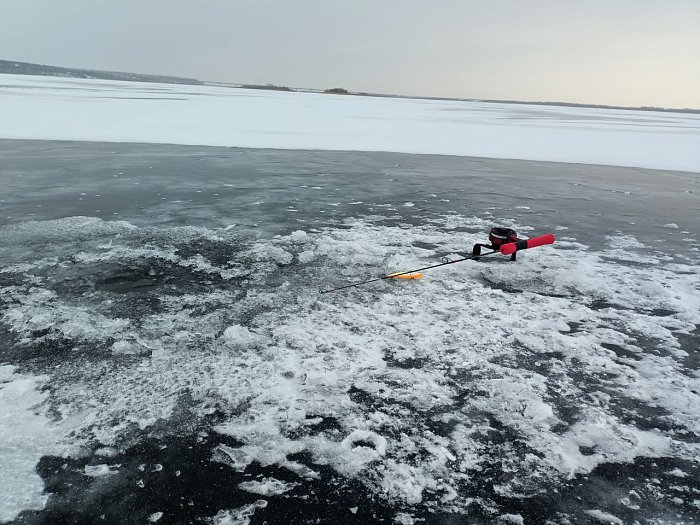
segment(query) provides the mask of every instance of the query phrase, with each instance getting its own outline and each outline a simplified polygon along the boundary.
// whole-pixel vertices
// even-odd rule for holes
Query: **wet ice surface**
[[[451,157],[103,144],[3,141],[0,210],[0,380],[1,520],[35,523],[62,521],[260,523],[321,522],[455,522],[693,523],[700,519],[698,327],[700,323],[698,174]],[[558,244],[524,253],[515,265],[501,260],[462,263],[430,271],[421,281],[378,283],[333,294],[318,294],[321,289],[390,272],[424,266],[467,251],[494,224],[510,225],[526,236],[554,231]]]

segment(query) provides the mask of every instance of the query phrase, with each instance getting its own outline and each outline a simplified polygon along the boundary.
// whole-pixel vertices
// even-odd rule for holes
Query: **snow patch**
[[[231,510],[221,510],[214,516],[206,521],[211,525],[249,525],[251,517],[255,514],[256,510],[265,508],[268,504],[266,500],[258,500],[253,503]]]
[[[248,492],[266,496],[274,496],[283,494],[291,490],[299,484],[297,483],[289,483],[278,480],[274,478],[264,478],[260,480],[244,482],[238,484],[238,488]]]
[[[253,346],[260,341],[261,338],[254,332],[243,326],[237,325],[233,325],[225,329],[222,338],[229,344],[244,348]]]
[[[605,512],[598,509],[586,510],[585,513],[595,520],[601,523],[612,525],[623,525],[623,521],[619,518],[611,514]]]
[[[518,525],[524,525],[524,518],[519,514],[503,514],[498,517],[498,522],[503,524]]]
[[[86,465],[84,468],[84,472],[86,476],[93,477],[102,477],[112,475],[117,473],[119,466],[117,465],[97,464],[99,465]]]
[[[63,435],[61,429],[52,424],[46,415],[44,405],[48,397],[47,392],[39,390],[50,379],[46,376],[23,375],[16,373],[16,368],[10,365],[0,365],[0,471],[4,480],[0,485],[0,522],[9,521],[15,518],[21,511],[29,509],[40,510],[45,506],[48,496],[44,491],[43,481],[36,471],[36,466],[43,455],[60,455],[62,450],[57,443]]]

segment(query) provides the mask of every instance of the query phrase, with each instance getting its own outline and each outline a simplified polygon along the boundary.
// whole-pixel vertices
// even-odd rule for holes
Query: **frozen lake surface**
[[[639,167],[700,172],[700,115],[695,114],[418,99],[385,98],[235,89],[210,86],[194,86],[11,75],[0,75],[0,138],[159,143],[266,148],[377,151],[456,155]]]
[[[691,173],[444,156],[35,141],[0,141],[0,407],[0,519],[22,523],[77,522],[240,523],[340,522],[435,523],[697,523],[700,518],[700,389],[698,348],[700,316],[700,175]],[[499,259],[460,263],[431,271],[420,281],[377,283],[333,294],[319,294],[320,289],[438,262],[441,256],[465,253],[496,224],[512,226],[524,236],[555,232],[557,244],[523,253],[516,264]]]

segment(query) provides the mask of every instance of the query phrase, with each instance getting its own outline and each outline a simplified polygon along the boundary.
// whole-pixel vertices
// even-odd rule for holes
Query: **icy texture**
[[[227,328],[224,332],[223,337],[226,342],[232,345],[244,347],[248,347],[254,345],[259,338],[257,337],[255,333],[245,327],[237,325],[234,325]]]
[[[112,466],[105,464],[101,464],[99,465],[85,465],[84,471],[87,476],[94,477],[101,477],[109,475],[115,474],[119,466]]]
[[[595,509],[586,511],[586,513],[593,518],[596,522],[611,525],[623,525],[623,521],[619,518],[615,516],[597,509]]]
[[[58,453],[59,449],[55,442],[61,436],[61,431],[53,426],[44,413],[47,394],[38,390],[49,378],[45,376],[36,377],[14,373],[14,367],[7,365],[0,365],[0,522],[12,520],[20,511],[27,509],[42,509],[49,495],[43,493],[43,481],[35,471],[36,465],[43,455]]]
[[[253,462],[285,468],[301,484],[319,477],[320,464],[359,481],[386,501],[433,511],[466,512],[475,503],[497,514],[498,505],[484,487],[492,485],[497,496],[524,497],[591,470],[603,463],[626,463],[640,457],[667,457],[693,460],[700,452],[692,436],[700,432],[699,377],[682,364],[687,356],[676,337],[700,324],[697,260],[674,264],[631,238],[620,244],[614,237],[597,252],[571,239],[522,255],[516,265],[503,260],[460,263],[437,269],[415,282],[381,282],[333,294],[318,294],[321,288],[400,269],[418,267],[479,240],[484,220],[452,214],[409,229],[378,217],[327,224],[326,228],[270,238],[245,239],[230,232],[173,228],[150,229],[144,248],[144,230],[127,225],[75,218],[0,229],[0,241],[10,246],[40,245],[45,237],[66,249],[3,269],[17,284],[0,286],[0,297],[13,307],[2,311],[2,322],[10,327],[18,349],[34,352],[59,352],[46,371],[51,374],[51,414],[63,428],[72,430],[71,445],[110,447],[134,428],[179,424],[175,415],[183,406],[196,418],[217,412],[223,418],[215,430],[237,440],[241,446],[219,445],[213,459],[240,472]],[[22,379],[5,366],[0,391],[13,423],[10,433],[4,415],[2,439],[11,443],[12,471],[32,486],[21,489],[36,499],[6,504],[4,517],[22,508],[42,506],[41,481],[31,472],[40,456],[53,448],[50,441],[34,446],[27,436],[47,436],[47,393],[38,393],[39,378]],[[162,286],[134,295],[125,268],[140,275],[142,267],[181,279],[178,286]],[[273,479],[248,483],[244,488],[268,495],[282,489]],[[248,519],[256,505],[217,514],[218,522]],[[207,242],[232,247],[225,262],[207,256]],[[157,303],[136,315],[126,315],[148,292]],[[294,266],[300,253],[315,252],[313,261]],[[306,465],[289,457],[303,452],[313,460]],[[201,248],[197,257],[186,253],[187,242]],[[244,262],[247,272],[229,275]]]
[[[248,492],[265,496],[278,495],[283,494],[291,490],[299,484],[297,483],[289,483],[278,480],[274,478],[264,478],[261,480],[251,481],[240,483],[237,487]]]
[[[519,525],[524,525],[524,521],[521,515],[517,514],[504,514],[498,517],[498,522],[502,524]]]
[[[691,114],[452,101],[380,98],[235,89],[209,86],[190,86],[11,75],[0,75],[0,138],[10,138],[184,144],[268,148],[406,152],[584,163],[695,171],[700,171],[700,116]]]
[[[251,504],[245,505],[239,508],[231,510],[221,510],[211,519],[207,520],[210,525],[250,525],[250,519],[254,514],[257,509],[267,507],[267,501],[263,500],[258,500]]]

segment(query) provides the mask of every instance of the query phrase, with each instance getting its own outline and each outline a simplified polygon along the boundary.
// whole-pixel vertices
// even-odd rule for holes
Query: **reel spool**
[[[516,243],[521,239],[519,239],[515,230],[509,228],[499,227],[493,227],[489,233],[489,240],[490,244],[483,244],[479,243],[475,244],[472,250],[472,255],[476,258],[481,255],[481,248],[485,248],[489,250],[499,250],[502,245],[510,243]],[[512,253],[510,260],[515,262],[516,258],[515,253]]]

